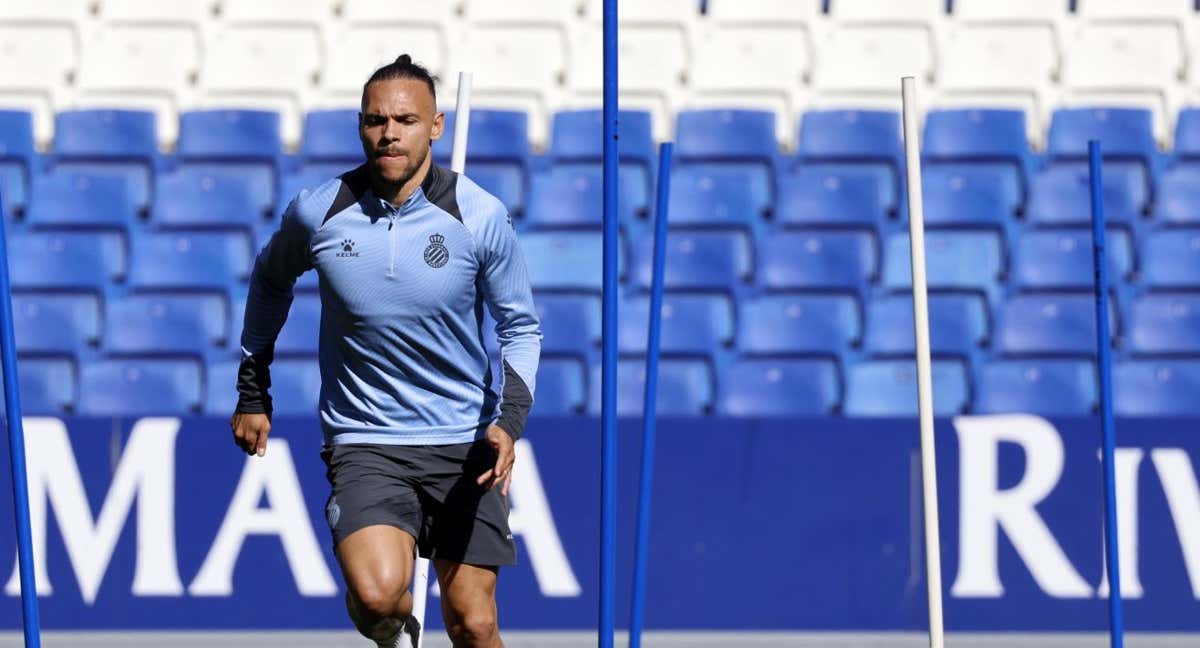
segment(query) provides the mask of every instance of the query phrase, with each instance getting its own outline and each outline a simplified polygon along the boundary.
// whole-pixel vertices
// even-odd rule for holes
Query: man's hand
[[[507,496],[512,477],[512,470],[515,459],[514,441],[510,435],[501,428],[492,423],[486,431],[486,440],[496,453],[497,457],[495,466],[481,474],[476,483],[490,490],[497,484],[501,484],[502,495]]]
[[[260,457],[265,456],[267,440],[271,427],[270,419],[266,414],[256,413],[238,413],[233,414],[230,420],[230,424],[236,444],[249,455],[256,455]]]

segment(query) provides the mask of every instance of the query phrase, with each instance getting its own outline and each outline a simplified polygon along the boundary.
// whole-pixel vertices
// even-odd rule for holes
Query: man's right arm
[[[236,412],[241,413],[258,413],[270,415],[272,411],[269,366],[272,360],[275,341],[286,320],[293,297],[293,287],[297,278],[312,267],[311,243],[312,231],[299,212],[301,196],[297,196],[284,212],[280,226],[257,257],[250,281],[241,341],[242,359],[237,378],[239,397]]]

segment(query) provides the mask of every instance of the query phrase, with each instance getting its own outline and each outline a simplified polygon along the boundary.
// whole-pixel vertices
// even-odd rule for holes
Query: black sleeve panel
[[[507,361],[503,361],[504,376],[503,383],[503,391],[500,408],[501,412],[496,424],[503,429],[515,440],[519,439],[524,429],[527,418],[533,403],[533,397],[525,382]]]
[[[271,397],[269,393],[271,382],[269,366],[273,358],[273,353],[268,351],[262,354],[245,356],[240,364],[237,380],[237,388],[239,396],[236,412],[241,413],[261,413],[270,416],[273,410]]]

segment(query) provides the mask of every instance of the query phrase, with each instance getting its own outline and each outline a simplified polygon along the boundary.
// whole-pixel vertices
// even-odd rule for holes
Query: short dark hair
[[[421,65],[413,62],[411,56],[407,54],[403,54],[394,61],[377,69],[363,86],[364,100],[367,88],[373,82],[400,79],[412,79],[424,82],[427,86],[433,98],[436,107],[436,91],[435,87],[437,78],[430,73],[428,69]]]

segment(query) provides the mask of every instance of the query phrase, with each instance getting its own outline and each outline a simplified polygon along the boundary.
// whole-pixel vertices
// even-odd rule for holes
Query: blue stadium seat
[[[1154,216],[1158,222],[1170,225],[1186,225],[1193,226],[1200,225],[1200,164],[1183,164],[1170,169],[1161,176],[1154,204]],[[1200,156],[1200,149],[1196,152]]]
[[[732,291],[753,279],[753,254],[749,239],[745,234],[736,232],[714,232],[674,231],[667,234],[664,284],[667,289],[686,290],[717,290]],[[638,287],[649,289],[652,277],[652,239],[639,239],[635,256],[634,281]]]
[[[533,232],[522,235],[519,240],[528,269],[532,286],[535,290],[574,290],[599,292],[602,285],[602,238],[600,232],[582,232],[558,231],[554,232]]]
[[[778,204],[774,212],[775,221],[786,226],[856,226],[876,229],[885,222],[892,187],[875,174],[840,174],[822,167],[802,166],[781,179]]]
[[[932,290],[974,290],[995,297],[999,289],[999,279],[1004,268],[1004,254],[1002,241],[998,234],[991,232],[934,230],[926,233],[926,263],[928,287]],[[911,262],[908,232],[892,234],[887,240],[884,260],[883,285],[891,291],[911,288]]]
[[[1033,178],[1027,213],[1028,221],[1040,225],[1064,226],[1073,225],[1090,225],[1091,219],[1089,172],[1085,164],[1066,163],[1050,166]],[[1129,225],[1136,222],[1149,200],[1144,171],[1135,164],[1119,162],[1105,162],[1102,177],[1104,206],[1106,222]]]
[[[922,154],[932,160],[1008,160],[1021,164],[1029,154],[1025,114],[1023,110],[1011,109],[942,109],[931,110],[926,114],[923,138]]]
[[[1130,348],[1134,353],[1151,354],[1175,354],[1192,355],[1200,353],[1200,294],[1174,295],[1149,294],[1135,300],[1131,309],[1129,330]]]
[[[515,162],[524,165],[530,153],[529,142],[528,114],[522,111],[487,109],[474,109],[470,111],[469,136],[467,151],[467,170],[469,175],[475,161],[502,161]],[[445,114],[445,126],[442,137],[433,143],[433,152],[436,159],[447,161],[451,158],[455,127],[455,111],[449,109]]]
[[[365,158],[358,130],[358,111],[353,109],[312,110],[305,115],[302,139],[300,146],[300,155],[306,162],[317,161],[341,161],[356,165],[362,162]]]
[[[990,336],[989,308],[978,295],[932,294],[928,299],[931,349],[933,354],[944,355],[970,356],[984,345]],[[873,355],[880,356],[912,355],[915,351],[912,299],[910,295],[899,294],[882,296],[869,301],[863,348]]]
[[[829,360],[750,359],[738,361],[722,375],[720,395],[716,411],[721,415],[744,417],[816,416],[831,414],[838,406],[840,401],[840,384],[836,362]]]
[[[598,297],[591,296],[551,294],[536,294],[534,300],[540,319],[543,336],[542,350],[546,353],[585,355],[598,347],[601,339],[601,304]],[[486,329],[484,334],[491,334]]]
[[[1141,240],[1142,248],[1140,257],[1142,261],[1141,283],[1144,287],[1152,289],[1200,289],[1200,229],[1163,230],[1151,233]]]
[[[276,341],[275,348],[276,355],[317,355],[320,335],[321,305],[319,297],[315,295],[295,295],[287,319]],[[234,317],[240,319],[243,313],[234,313]]]
[[[322,184],[335,178],[352,167],[343,168],[339,166],[336,171],[324,165],[303,167],[292,173],[282,175],[279,180],[279,191],[275,203],[274,217],[277,219],[287,206],[298,194],[301,189],[314,189]]]
[[[600,168],[592,165],[573,165],[552,168],[532,176],[529,204],[525,219],[532,225],[542,227],[575,227],[598,228],[602,223],[602,174]],[[622,222],[628,222],[625,205],[621,205]]]
[[[242,234],[209,232],[205,233],[146,233],[133,240],[129,281],[135,289],[188,289],[224,291],[234,284],[243,283],[248,279],[251,268],[251,252],[248,237]]]
[[[847,417],[895,417],[914,418],[918,416],[916,365],[913,360],[880,360],[859,363],[847,369],[845,401],[843,411]],[[934,416],[952,416],[964,412],[971,399],[966,364],[952,360],[936,360],[931,365]]]
[[[664,296],[660,348],[663,353],[690,354],[694,355],[713,354],[721,349],[732,345],[734,334],[734,317],[733,306],[727,298],[718,296],[669,294]],[[649,318],[649,297],[627,300],[619,310],[619,348],[622,353],[645,353]]]
[[[562,110],[553,115],[549,153],[556,161],[599,161],[602,156],[602,140],[598,135],[603,129],[603,115],[601,109]],[[630,161],[644,166],[647,170],[652,167],[655,156],[651,113],[639,110],[619,110],[618,117],[620,131],[619,146],[619,155],[622,161]]]
[[[126,271],[126,254],[123,236],[113,233],[38,232],[12,234],[7,240],[10,263],[10,276],[13,287],[17,289],[56,289],[102,291],[111,283],[124,278]]]
[[[738,350],[743,353],[761,355],[825,354],[840,356],[861,340],[862,324],[857,299],[847,295],[775,295],[741,301],[738,320]]]
[[[508,208],[509,212],[515,215],[521,214],[525,208],[525,172],[523,168],[513,164],[503,163],[478,162],[469,159],[465,175],[499,200]]]
[[[1024,232],[1018,240],[1014,258],[1013,284],[1020,290],[1094,290],[1094,265],[1092,231],[1083,229],[1061,229]],[[1109,266],[1109,285],[1124,282],[1133,271],[1133,256],[1129,234],[1123,230],[1109,230],[1106,234],[1106,249]]]
[[[18,361],[18,374],[22,411],[24,416],[60,416],[73,410],[76,402],[78,392],[76,370],[73,362],[65,359],[39,359],[21,357]]]
[[[275,360],[271,368],[272,386],[271,390],[275,416],[297,416],[312,417],[317,413],[320,399],[321,385],[321,378],[318,360],[316,355],[302,358],[287,358]]]
[[[777,233],[760,239],[759,262],[761,283],[767,288],[787,290],[802,289],[835,289],[859,291],[878,274],[877,245],[874,235],[864,232],[818,231]]]
[[[174,359],[112,359],[83,364],[80,370],[78,413],[85,416],[118,416],[185,415],[197,412],[201,404],[202,378],[200,365],[197,361]]]
[[[1195,398],[1200,389],[1200,361],[1169,361],[1129,360],[1116,363],[1113,373],[1113,394],[1115,415],[1126,417],[1158,416],[1163,417],[1200,415],[1200,399]]]
[[[708,361],[697,359],[663,358],[659,366],[658,396],[656,412],[660,416],[696,416],[710,413],[714,403],[714,389],[712,371]],[[645,357],[630,357],[619,360],[617,371],[617,414],[622,417],[641,416],[644,401],[645,376]],[[598,364],[593,366],[590,374],[588,412],[595,415],[600,413],[601,368]]]
[[[1193,107],[1181,109],[1177,114],[1174,147],[1175,154],[1181,158],[1188,159],[1194,159],[1200,157],[1200,108]]]
[[[178,153],[182,158],[236,160],[272,160],[284,152],[280,132],[280,115],[274,111],[233,109],[214,109],[185,111],[181,114],[178,147]]]
[[[61,111],[56,116],[52,153],[58,158],[87,159],[99,160],[137,158],[150,163],[157,155],[156,115],[151,111],[129,110],[89,109]]]
[[[171,355],[192,354],[202,356],[222,348],[229,336],[227,308],[223,297],[212,295],[131,295],[118,299],[110,299],[107,304],[105,323],[105,350],[110,353],[134,355]]]
[[[74,354],[82,349],[99,343],[101,322],[100,303],[95,295],[43,294],[18,294],[12,296],[15,335],[17,351],[22,354],[37,353]]]
[[[44,228],[115,229],[126,230],[135,222],[138,209],[127,180],[116,176],[106,175],[95,175],[79,171],[59,169],[53,172],[35,177],[26,219],[32,226]]]
[[[230,359],[209,363],[205,370],[205,390],[203,408],[203,414],[210,416],[228,417],[235,411],[238,400],[238,394],[236,388],[237,377],[240,361]]]
[[[728,163],[706,163],[681,166],[672,171],[669,205],[669,221],[672,227],[697,226],[737,227],[750,229],[760,225],[771,204],[771,181],[769,173],[765,167]]]
[[[181,167],[173,172],[158,175],[151,220],[161,226],[179,228],[235,227],[249,230],[263,226],[267,220],[265,216],[274,208],[274,197],[270,184],[236,169],[231,170],[216,164],[189,164]]]
[[[902,151],[900,115],[895,111],[873,110],[810,110],[803,114],[800,124],[798,144],[798,155],[806,161],[824,160],[829,161],[881,161],[889,164],[898,171]]]
[[[1107,158],[1136,158],[1149,170],[1158,153],[1153,130],[1153,118],[1150,109],[1085,107],[1081,108],[1059,108],[1052,113],[1047,142],[1047,155],[1057,159],[1082,159],[1088,156],[1088,141],[1100,140],[1102,154]]]
[[[1014,222],[1015,212],[1021,201],[1021,188],[1017,177],[1002,165],[981,163],[970,165],[929,165],[924,171],[922,179],[925,223],[930,227],[947,226],[994,227],[1004,228]]]
[[[998,323],[995,348],[998,352],[1015,355],[1094,355],[1096,351],[1095,300],[1091,294],[1060,294],[1047,293],[1020,295],[1010,298],[1002,307]],[[1115,334],[1118,329],[1114,326],[1111,330]]]
[[[707,109],[703,110],[681,110],[676,117],[676,155],[683,159],[732,160],[749,160],[770,163],[778,152],[776,133],[776,117],[773,112],[761,110]]]
[[[584,413],[587,390],[584,383],[584,370],[579,360],[550,357],[543,358],[539,364],[537,375],[537,410],[539,416],[562,416]]]
[[[1077,416],[1093,414],[1097,406],[1098,396],[1094,364],[1085,360],[1045,360],[1030,359],[997,361],[986,364],[981,370],[973,410],[976,414],[1023,413],[1051,416]]]
[[[22,110],[0,110],[0,196],[4,213],[10,216],[17,213],[23,213],[27,203],[30,181],[36,158],[32,116],[30,112]]]

